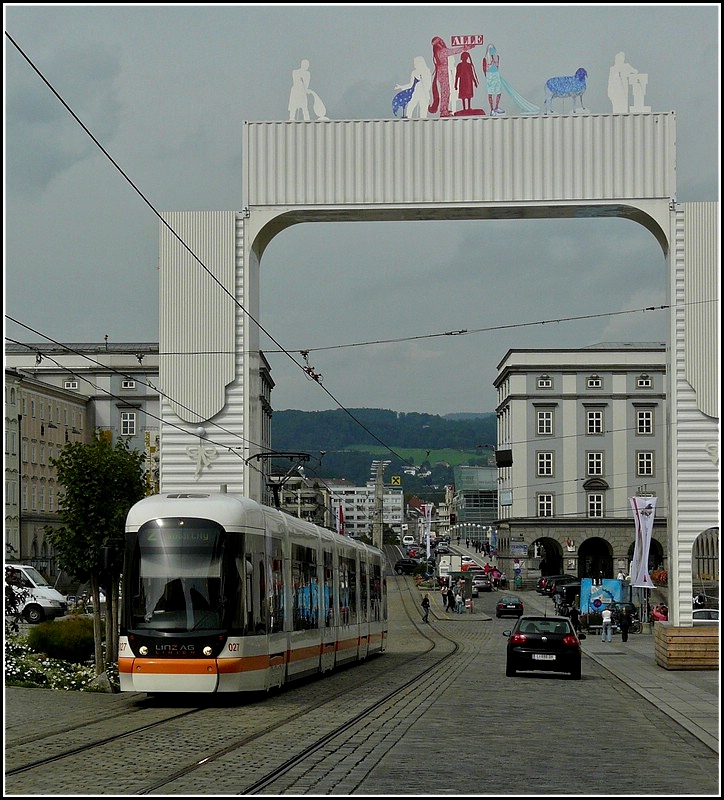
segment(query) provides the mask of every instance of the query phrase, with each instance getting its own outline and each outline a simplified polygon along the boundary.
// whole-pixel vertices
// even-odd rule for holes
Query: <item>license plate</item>
[[[538,654],[536,653],[532,655],[533,660],[555,661],[556,656],[553,654]]]

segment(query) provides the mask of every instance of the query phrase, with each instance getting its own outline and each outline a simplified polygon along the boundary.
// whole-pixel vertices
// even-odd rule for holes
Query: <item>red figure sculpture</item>
[[[467,51],[477,44],[469,44],[457,47],[448,47],[441,37],[436,36],[431,40],[434,69],[432,88],[432,101],[428,109],[429,113],[435,113],[439,110],[440,117],[449,117],[453,115],[450,109],[450,88],[448,68],[448,56],[457,55]]]

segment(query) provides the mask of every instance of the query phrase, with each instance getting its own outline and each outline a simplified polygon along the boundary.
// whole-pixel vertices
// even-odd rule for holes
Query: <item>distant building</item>
[[[31,564],[51,581],[59,572],[55,552],[46,536],[45,526],[58,526],[58,495],[57,470],[49,461],[58,456],[66,443],[85,441],[88,431],[88,398],[72,391],[40,380],[23,369],[5,368],[5,559]]]
[[[542,573],[568,572],[585,578],[603,572],[606,577],[615,577],[619,568],[628,569],[633,553],[635,530],[628,497],[646,492],[657,496],[656,520],[649,554],[652,566],[668,563],[667,517],[669,513],[667,449],[666,344],[656,343],[605,343],[589,347],[544,350],[510,349],[498,365],[497,392],[499,494],[498,545],[499,557],[508,562],[516,559],[524,577],[536,578]]]

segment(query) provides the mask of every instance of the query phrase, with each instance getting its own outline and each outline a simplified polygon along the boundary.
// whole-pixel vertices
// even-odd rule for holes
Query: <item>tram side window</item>
[[[339,561],[340,566],[339,573],[340,592],[339,603],[339,610],[340,624],[346,625],[357,623],[357,578],[356,563],[354,559],[340,556]]]
[[[323,554],[324,572],[323,600],[324,604],[324,611],[325,627],[332,627],[334,624],[334,594],[333,571],[333,557],[332,552],[325,550]]]
[[[253,602],[254,598],[253,585],[253,567],[252,554],[246,553],[243,558],[237,557],[235,559],[240,589],[238,593],[238,606],[236,615],[238,623],[242,625],[245,633],[251,633],[258,632],[255,624]],[[264,627],[260,632],[265,632]],[[257,620],[257,625],[261,622]]]
[[[381,621],[381,615],[382,594],[381,573],[380,565],[376,563],[372,565],[372,574],[370,586],[371,615],[372,621]]]
[[[369,620],[368,611],[368,594],[367,571],[367,565],[365,561],[361,559],[360,564],[360,622],[366,622]]]
[[[259,588],[260,622],[257,626],[257,633],[266,631],[270,633],[281,632],[284,628],[284,580],[281,554],[277,557],[271,557],[267,563],[263,558],[259,562]],[[280,552],[280,545],[275,549]]]
[[[319,623],[319,590],[317,572],[316,551],[312,548],[306,547],[294,544],[292,548],[292,624],[294,630],[302,630],[318,628]]]

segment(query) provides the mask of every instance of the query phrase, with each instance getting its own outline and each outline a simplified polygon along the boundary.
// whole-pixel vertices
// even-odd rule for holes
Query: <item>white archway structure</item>
[[[161,485],[163,491],[215,490],[222,484],[260,500],[264,492],[263,462],[252,459],[264,447],[258,328],[260,259],[267,245],[279,231],[301,222],[557,218],[612,216],[630,218],[650,230],[668,260],[671,311],[668,401],[670,417],[670,587],[673,625],[691,625],[692,545],[700,532],[719,525],[718,428],[718,304],[698,301],[718,297],[718,203],[676,203],[676,116],[660,113],[305,122],[246,122],[243,134],[243,172],[248,205],[243,212],[169,213],[164,218],[178,237],[162,225],[160,245],[160,332],[162,412]],[[213,273],[212,281],[195,256]]]

